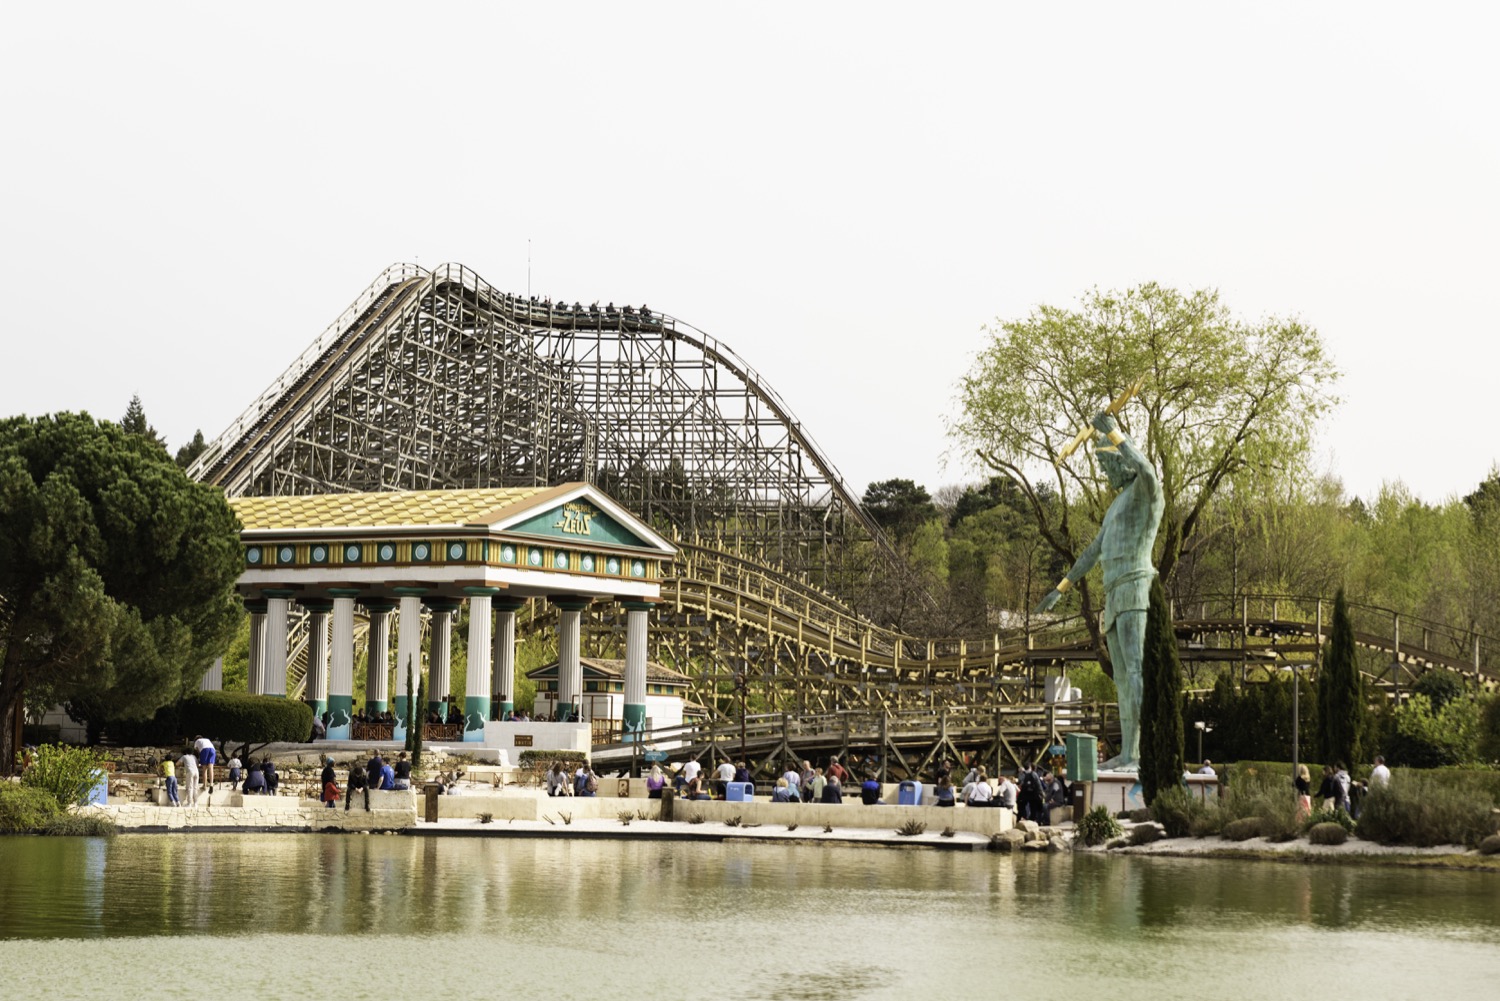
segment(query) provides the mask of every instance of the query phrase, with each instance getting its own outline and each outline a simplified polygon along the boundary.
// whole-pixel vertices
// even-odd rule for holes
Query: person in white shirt
[[[195,752],[190,747],[178,761],[178,769],[184,787],[183,792],[184,806],[195,807],[199,784],[199,767]]]
[[[1014,811],[1017,803],[1018,787],[1008,776],[1001,776],[995,799],[999,806]]]
[[[735,779],[735,765],[727,759],[717,767],[715,775],[715,790],[718,799],[727,799],[727,784]]]
[[[985,773],[981,770],[976,773],[975,781],[967,782],[963,790],[963,799],[967,806],[988,806],[993,798],[994,792]]]
[[[1205,759],[1197,774],[1203,776],[1216,776],[1216,772],[1210,760]]]
[[[688,760],[682,767],[682,774],[685,782],[691,782],[700,774],[702,766],[700,762],[696,760]]]
[[[1391,776],[1390,769],[1386,766],[1384,756],[1377,755],[1374,759],[1374,766],[1370,774],[1369,785],[1373,787],[1378,786],[1383,787],[1389,784]]]

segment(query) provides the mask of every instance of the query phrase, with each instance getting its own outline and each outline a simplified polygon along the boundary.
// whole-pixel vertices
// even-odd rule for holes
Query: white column
[[[269,597],[267,603],[264,648],[265,653],[262,695],[284,697],[286,693],[289,597]]]
[[[581,609],[577,607],[560,606],[559,633],[559,681],[558,702],[563,709],[577,713],[582,719],[582,675],[580,657]]]
[[[504,712],[513,710],[515,697],[515,639],[517,602],[508,601],[497,608],[492,647],[493,659],[493,674],[492,697],[497,704],[498,717],[503,718]]]
[[[465,697],[466,732],[468,728],[468,718],[474,714],[470,703],[484,705],[479,729],[489,716],[488,706],[491,699],[491,666],[489,661],[491,653],[492,615],[490,595],[470,595],[469,600],[469,628],[467,642],[467,664]]]
[[[389,711],[389,639],[391,623],[391,601],[370,599],[364,602],[370,623],[367,644],[367,680],[365,712]]]
[[[644,729],[646,694],[647,634],[648,610],[627,602],[627,634],[624,688],[624,707],[622,715],[623,728],[627,733]]]
[[[328,738],[333,739],[348,739],[352,706],[354,651],[353,647],[354,597],[334,597],[333,603],[330,654],[329,710],[331,714]]]
[[[222,674],[223,670],[223,657],[218,657],[206,671],[200,683],[200,691],[221,691],[223,686]]]
[[[410,676],[412,697],[415,701],[421,669],[420,631],[421,627],[421,597],[407,595],[400,598],[398,628],[398,643],[395,699],[404,705],[407,694],[407,681]]]
[[[451,661],[451,644],[453,609],[445,602],[439,602],[429,606],[431,614],[428,697],[427,705],[417,707],[422,712],[442,706],[441,711],[445,713],[447,708],[444,702],[451,693],[450,665]]]
[[[263,599],[246,601],[245,605],[250,614],[249,642],[247,672],[247,691],[251,694],[261,694],[264,689],[264,666],[266,623],[265,611],[266,603]]]
[[[308,631],[306,691],[304,700],[314,706],[315,713],[320,713],[327,708],[329,651],[328,634],[330,604],[326,600],[305,606],[309,614]]]

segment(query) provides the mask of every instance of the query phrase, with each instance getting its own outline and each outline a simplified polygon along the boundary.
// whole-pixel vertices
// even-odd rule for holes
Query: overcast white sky
[[[525,292],[530,239],[533,292],[569,299],[648,303],[723,340],[767,377],[854,487],[900,475],[935,488],[976,474],[951,462],[943,422],[988,321],[1074,300],[1087,287],[1120,288],[1151,279],[1185,289],[1212,285],[1241,316],[1297,315],[1320,330],[1342,371],[1342,406],[1322,436],[1326,466],[1362,496],[1397,478],[1433,502],[1473,488],[1495,464],[1500,341],[1493,295],[1500,270],[1500,70],[1492,5],[1186,4],[917,5],[913,4],[7,4],[1,17],[0,289],[6,306],[0,415],[78,409],[118,419],[133,392],[174,448],[200,427],[212,439],[390,262],[463,262],[500,288]]]

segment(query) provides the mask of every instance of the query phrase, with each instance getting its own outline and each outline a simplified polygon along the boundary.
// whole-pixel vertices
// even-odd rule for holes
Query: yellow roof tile
[[[246,530],[296,530],[320,528],[410,528],[427,526],[489,523],[500,510],[524,503],[550,489],[540,488],[488,488],[270,497],[241,497],[228,501]]]

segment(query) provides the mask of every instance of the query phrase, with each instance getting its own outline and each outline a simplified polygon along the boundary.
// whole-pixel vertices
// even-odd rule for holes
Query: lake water
[[[729,844],[314,835],[127,835],[111,840],[0,837],[0,998],[240,999],[541,998],[986,999],[1114,996],[1153,999],[1417,998],[1438,990],[1444,1001],[1500,998],[1500,878],[1497,874],[1198,860],[907,851],[797,844]]]

